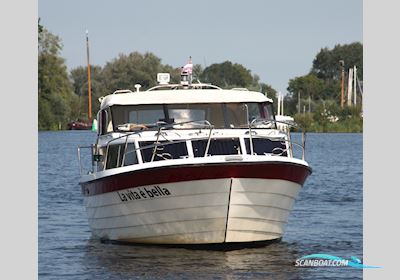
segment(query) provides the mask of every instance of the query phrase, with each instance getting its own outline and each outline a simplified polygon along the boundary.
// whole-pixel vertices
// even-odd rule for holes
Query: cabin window
[[[113,125],[112,118],[112,113],[110,108],[107,108],[105,111],[107,117],[105,121],[106,121],[106,126],[104,127],[105,131],[105,133],[108,133],[113,132],[113,127],[112,123]]]
[[[144,105],[115,105],[111,107],[111,111],[107,113],[108,117],[107,132],[116,131],[118,126],[126,123],[143,124],[149,127],[154,126],[157,122],[162,121],[170,124],[194,121],[200,121],[207,120],[216,128],[247,128],[249,124],[255,119],[274,120],[272,108],[272,104],[268,102],[260,103],[255,102],[243,103],[212,103],[180,104],[156,105],[152,104]],[[199,127],[189,123],[190,124],[178,125],[174,126],[175,130],[181,128],[186,129]],[[264,128],[272,128],[276,125],[272,122],[261,126]]]
[[[215,103],[209,103],[207,104],[175,104],[167,105],[169,118],[174,122],[177,123],[192,121],[200,121],[207,120],[217,128],[224,128],[224,118],[222,108],[222,104]],[[196,127],[192,124],[186,124],[182,125],[175,126],[175,128],[191,128]]]
[[[170,143],[166,141],[159,141],[159,145],[156,148],[154,157],[153,161],[165,160],[170,159],[178,159],[189,156],[187,151],[186,142]],[[156,143],[152,141],[140,141],[139,144],[141,151],[143,162],[151,162],[155,146],[151,146],[155,144]],[[146,146],[150,146],[151,147],[146,148]]]
[[[105,148],[103,147],[98,149],[97,154],[95,150],[94,153],[94,155],[92,160],[97,163],[97,171],[102,171],[104,168],[105,156]]]
[[[206,112],[206,110],[197,109],[181,108],[175,108],[169,110],[169,116],[173,119],[175,123],[178,123],[190,121],[196,121],[205,120]]]
[[[269,139],[257,138],[253,138],[253,152],[258,155],[271,154],[279,155],[283,156],[287,156],[286,145],[284,141],[273,141]],[[246,139],[245,140],[246,149],[248,153],[249,155],[251,151],[250,146],[250,139],[248,138]]]
[[[135,143],[128,143],[125,155],[125,157],[121,163],[124,166],[133,165],[138,163],[137,155],[136,154],[136,150],[134,144]]]
[[[262,103],[261,105],[260,103],[260,108],[261,118],[267,121],[271,121],[271,122],[264,124],[264,128],[277,128],[277,124],[275,122],[275,118],[273,112],[273,105],[270,103]]]
[[[97,131],[98,135],[103,135],[105,134],[113,131],[112,126],[111,117],[110,108],[108,108],[106,109],[100,110],[97,115],[98,121],[98,127]]]
[[[107,114],[108,114],[106,110],[101,110],[99,114],[99,118],[100,118],[98,122],[99,127],[98,129],[98,133],[99,135],[103,135],[106,134],[107,130],[106,131],[107,126],[109,119],[108,121]]]
[[[257,119],[274,120],[272,109],[272,104],[268,103],[245,103],[228,103],[226,105],[226,115],[227,123],[230,128],[246,128],[253,120]],[[275,125],[274,123],[270,123],[266,128],[274,127]]]
[[[126,106],[114,105],[112,108],[113,121],[114,131],[118,125],[127,123],[142,124],[153,124],[159,121],[164,119],[165,113],[164,115],[164,110],[162,105],[140,105],[132,106],[130,105]]]
[[[102,119],[102,111],[99,111],[97,114],[97,133],[98,135],[102,135],[102,126],[103,128]]]
[[[124,160],[125,144],[115,145],[110,145],[108,151],[106,167],[106,169],[110,169],[118,167],[131,165],[139,163],[138,162],[134,144],[132,143],[128,143],[127,147],[127,151],[125,155],[125,159]]]
[[[129,112],[129,116],[128,121],[130,123],[144,124],[155,123],[164,117],[164,112],[162,107],[160,106],[153,106],[155,107],[145,108],[137,108],[137,110],[133,110]]]
[[[274,120],[273,107],[274,106],[270,103],[262,103],[261,106],[261,117],[268,120]]]
[[[207,154],[210,155],[223,155],[242,154],[241,148],[240,146],[240,142],[238,138],[226,138],[220,139],[211,139],[209,147]],[[193,152],[195,157],[203,157],[204,155],[208,140],[203,138],[202,140],[198,140],[192,141]]]
[[[122,147],[121,146],[123,145],[110,145],[108,149],[106,167],[106,169],[116,168],[118,164],[120,157]]]

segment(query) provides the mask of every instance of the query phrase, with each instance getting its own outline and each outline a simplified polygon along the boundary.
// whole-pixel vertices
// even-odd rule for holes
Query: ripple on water
[[[89,145],[94,142],[96,135],[89,131],[66,131],[62,132],[39,132],[39,279],[217,279],[352,279],[362,279],[362,271],[351,268],[298,268],[294,266],[295,259],[308,254],[325,253],[347,258],[351,256],[362,257],[362,134],[307,134],[307,160],[313,168],[313,174],[307,180],[299,195],[289,219],[285,234],[281,242],[260,248],[238,250],[225,252],[156,247],[152,246],[145,247],[102,243],[98,240],[91,238],[78,182],[79,178],[76,149],[77,145]],[[293,139],[299,138],[299,134],[294,134]]]

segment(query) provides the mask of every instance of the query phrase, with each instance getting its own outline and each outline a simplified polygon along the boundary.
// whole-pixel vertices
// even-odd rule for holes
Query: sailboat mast
[[[87,66],[88,84],[88,112],[89,122],[91,122],[92,118],[92,112],[91,95],[91,87],[90,70],[89,52],[89,43],[88,34],[88,30],[86,30],[86,37],[87,55]]]
[[[340,105],[341,103],[341,108],[345,107],[344,106],[344,60],[339,60],[339,62],[341,66],[341,93],[340,97],[341,100]]]

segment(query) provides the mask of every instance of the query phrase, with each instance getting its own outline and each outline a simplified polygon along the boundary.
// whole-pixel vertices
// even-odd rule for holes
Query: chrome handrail
[[[250,143],[250,154],[253,155],[254,153],[254,149],[252,135],[252,129],[251,131],[252,124],[254,121],[254,120],[250,123],[249,117],[249,113],[248,106],[249,105],[245,104],[244,105],[246,109],[246,118],[249,131]]]
[[[280,138],[280,139],[268,136],[264,136],[260,135],[258,136],[256,136],[252,139],[256,138],[257,139],[267,139],[269,140],[279,142],[277,141],[288,143],[291,145],[294,145],[301,148],[302,154],[302,160],[304,160],[304,156],[305,150],[304,145],[294,141],[288,139]],[[293,148],[290,149],[293,150]]]
[[[125,153],[130,153],[142,150],[150,149],[151,148],[169,145],[171,144],[184,143],[188,140],[187,139],[184,139],[180,140],[176,140],[169,142],[160,143],[156,143],[137,148]],[[304,147],[299,143],[282,138],[279,138],[267,136],[258,135],[253,138],[258,139],[266,139],[277,142],[291,142],[296,146],[297,146],[301,148]],[[200,137],[192,138],[189,140],[194,141],[203,139],[207,139],[210,137],[208,136],[206,137]],[[205,154],[204,157],[206,156]]]
[[[153,148],[151,162],[154,161],[158,147],[163,147],[170,144],[182,143],[187,141],[187,139],[179,140],[168,140],[163,134],[163,130],[185,124],[192,124],[195,126],[199,125],[208,129],[209,131],[208,135],[203,137],[198,137],[189,139],[192,141],[203,139],[207,139],[207,142],[203,157],[208,155],[214,127],[211,123],[206,120],[199,121],[188,121],[177,123],[167,124],[163,122],[156,123],[157,129],[157,140],[152,144],[137,148],[133,147],[129,152],[127,148],[130,136],[135,135],[141,136],[142,131],[136,131],[119,136],[108,141],[106,145],[106,150],[104,158],[102,159],[103,163],[103,170],[106,170],[107,166],[107,162],[109,155],[109,150],[111,143],[120,139],[125,138],[124,149],[121,163],[118,162],[121,156],[119,152],[117,166],[125,166],[126,156],[127,154],[134,153],[141,150]],[[283,131],[287,137],[282,137],[278,138],[272,136],[253,134],[255,131],[251,130],[256,128],[257,123],[267,124],[272,123],[282,123],[295,128],[301,128],[297,124],[274,120],[260,119],[258,118],[251,121],[248,125],[251,155],[254,155],[254,138],[259,138],[268,139],[272,141],[281,141],[289,144],[291,146],[285,151],[289,151],[288,156],[293,158],[293,146],[300,147],[302,152],[302,161],[305,157],[305,133],[302,129],[302,144],[292,141],[290,135],[290,129]],[[99,146],[98,145],[84,146],[78,146],[78,154],[80,173],[83,174],[83,168],[81,158],[81,149],[86,148],[91,148],[92,158],[92,168],[91,172],[94,172],[94,147],[97,156]],[[160,136],[164,138],[167,142],[160,142]]]
[[[157,133],[157,137],[155,142],[155,146],[153,150],[151,160],[150,162],[153,162],[157,149],[157,145],[159,141],[159,138],[161,134],[161,130],[164,128],[161,126],[160,126]]]
[[[188,124],[200,125],[204,126],[204,124],[208,127],[209,127],[210,130],[208,138],[207,147],[209,147],[212,133],[213,126],[209,121],[205,120],[191,120],[193,121],[188,121],[177,123],[168,124],[164,122],[158,122],[154,124],[150,124],[157,128],[157,137],[156,142],[159,142],[158,141],[163,129],[164,130],[169,128],[173,128],[174,126]],[[128,141],[128,137],[132,135],[139,134],[140,136],[140,134],[145,131],[140,130],[142,131],[135,131],[131,133],[128,133],[118,137],[112,139],[107,142],[106,151],[104,162],[105,162],[103,169],[103,171],[107,169],[106,168],[108,156],[110,144],[111,143],[115,141],[123,138],[126,137],[125,144],[124,154],[123,157],[123,161],[120,166],[124,166],[123,164],[125,160],[127,141]],[[158,145],[156,144],[153,151],[151,161],[155,160],[154,159],[156,150]],[[208,148],[206,148],[206,153],[208,152]],[[138,150],[139,149],[134,149],[134,151]],[[201,122],[205,122],[202,125]],[[145,147],[148,148],[148,146]],[[165,137],[164,138],[167,140]]]
[[[91,151],[91,155],[92,169],[87,173],[93,173],[94,171],[93,153],[94,144],[89,146],[78,146],[77,150],[79,166],[80,174],[81,176],[83,172],[83,168],[81,158],[81,149],[85,148],[86,149],[90,149]]]
[[[188,139],[184,139],[180,140],[167,141],[163,143],[159,142],[141,147],[135,148],[129,151],[125,147],[124,151],[123,160],[120,166],[125,166],[124,158],[126,158],[126,155],[130,153],[135,153],[138,151],[154,148],[167,145],[181,143],[185,143]],[[268,136],[259,135],[255,135],[252,139],[266,139],[277,142],[287,142],[299,147],[302,149],[302,153],[304,156],[304,146],[301,144],[287,139]],[[207,139],[207,145],[209,148],[210,144],[211,136],[210,138],[211,133],[210,132],[208,136],[192,138],[189,140],[193,141]],[[83,148],[91,148],[94,146],[78,146],[78,154],[80,169],[82,175],[82,169],[83,171],[80,155],[80,150]],[[106,157],[104,161],[104,166],[103,170],[107,169],[106,168],[107,164]],[[206,147],[205,153],[203,157],[207,157],[208,151]],[[92,169],[93,167],[93,158],[92,160]],[[273,154],[277,156],[280,154]],[[281,154],[285,152],[283,150]],[[153,159],[154,161],[155,155]],[[93,168],[92,171],[93,173]],[[211,128],[210,131],[211,132]]]
[[[292,153],[291,157],[293,157],[293,144],[300,146],[302,149],[302,160],[305,160],[305,142],[306,134],[303,128],[296,123],[292,122],[279,121],[274,119],[274,120],[259,118],[254,118],[256,119],[252,120],[248,127],[250,136],[250,148],[252,148],[252,143],[253,139],[251,133],[252,133],[251,129],[255,123],[260,122],[264,124],[268,124],[275,123],[275,125],[278,123],[284,124],[290,127],[294,128],[299,129],[302,134],[302,144],[297,143],[292,141],[291,139],[290,132],[290,128],[289,128],[287,132],[285,131],[281,131],[283,132],[287,135],[288,139],[289,140],[284,140],[290,144]]]

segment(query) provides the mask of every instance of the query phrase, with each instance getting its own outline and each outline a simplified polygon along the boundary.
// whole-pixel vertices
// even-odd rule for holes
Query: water
[[[362,134],[307,134],[307,159],[313,169],[313,173],[307,180],[291,213],[285,233],[281,242],[257,249],[247,249],[224,252],[152,247],[105,244],[91,238],[78,182],[79,172],[76,149],[78,145],[90,145],[95,139],[95,133],[88,131],[65,131],[61,132],[39,132],[39,279],[236,279],[362,279],[362,270],[349,267],[294,267],[295,259],[308,254],[321,253],[334,255],[348,259],[352,256],[362,257]]]

